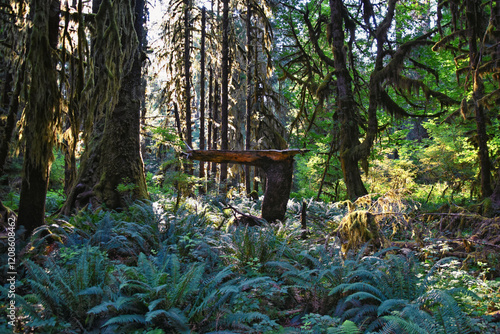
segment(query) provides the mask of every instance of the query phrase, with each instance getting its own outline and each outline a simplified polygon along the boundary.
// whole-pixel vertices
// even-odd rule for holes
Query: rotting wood
[[[266,174],[266,188],[262,205],[262,218],[270,222],[284,219],[287,205],[291,189],[293,173],[293,159],[295,155],[307,152],[308,150],[292,149],[286,150],[266,150],[244,151],[208,150],[187,150],[185,153],[188,159],[195,160],[219,163],[233,163],[256,166],[262,168]]]

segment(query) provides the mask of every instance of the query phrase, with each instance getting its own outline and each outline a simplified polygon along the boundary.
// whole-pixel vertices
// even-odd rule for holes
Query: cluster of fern
[[[464,301],[480,298],[464,287],[444,287],[436,282],[436,274],[447,260],[435,263],[431,270],[423,268],[413,253],[391,247],[370,255],[367,249],[343,254],[334,239],[303,238],[298,212],[298,204],[291,202],[288,222],[252,227],[227,224],[232,216],[224,207],[188,198],[179,208],[174,201],[136,203],[121,213],[83,211],[67,220],[58,220],[38,230],[29,244],[25,246],[24,262],[19,268],[20,279],[16,288],[17,317],[14,332],[59,333],[383,333],[493,333],[499,328],[486,326],[471,315]],[[318,230],[329,228],[346,213],[342,209],[309,202],[310,212]],[[5,318],[0,318],[0,329],[8,329]],[[249,201],[234,206],[254,205]],[[4,298],[7,290],[4,286],[1,291]]]

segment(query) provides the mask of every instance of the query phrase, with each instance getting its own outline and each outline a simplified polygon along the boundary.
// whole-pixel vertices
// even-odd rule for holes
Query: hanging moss
[[[49,43],[48,31],[49,11],[52,0],[43,0],[33,7],[34,14],[28,58],[28,64],[30,79],[27,104],[22,117],[22,137],[31,147],[31,154],[26,157],[34,166],[38,166],[42,170],[47,171],[53,159],[52,149],[56,142],[56,137],[60,132],[60,110],[59,99],[60,95],[57,83],[57,74],[53,60],[53,50]]]

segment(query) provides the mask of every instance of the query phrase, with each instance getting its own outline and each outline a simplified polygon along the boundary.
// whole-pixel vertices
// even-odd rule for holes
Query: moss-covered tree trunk
[[[32,232],[35,228],[44,224],[45,210],[45,203],[51,164],[53,157],[52,151],[56,138],[56,132],[59,122],[58,92],[56,67],[52,55],[53,49],[57,48],[57,42],[60,6],[60,2],[56,0],[32,0],[31,5],[33,20],[33,28],[31,33],[30,48],[27,61],[31,75],[27,100],[27,105],[24,112],[24,128],[25,148],[18,221],[17,227],[23,225],[28,233]]]
[[[21,89],[21,84],[22,80],[19,78],[17,83],[13,92],[12,91],[13,78],[12,73],[8,72],[5,79],[1,105],[2,109],[8,111],[5,119],[5,123],[1,124],[3,132],[0,135],[0,176],[4,176],[4,170],[9,152],[10,144],[15,127],[18,109],[18,99]],[[24,73],[24,61],[21,67],[21,73]],[[6,178],[0,182],[9,182]],[[12,93],[12,97],[9,99],[10,93]]]
[[[78,179],[70,194],[63,210],[64,214],[68,214],[74,209],[80,208],[90,203],[95,207],[103,204],[110,209],[119,209],[129,205],[128,200],[143,199],[148,198],[144,172],[144,166],[141,155],[140,134],[142,59],[142,50],[140,42],[133,54],[133,60],[131,68],[123,76],[117,96],[117,103],[107,110],[104,118],[100,119],[94,126],[92,137],[82,159]],[[135,4],[135,17],[134,30],[138,41],[143,41],[144,5],[144,0],[137,0]],[[130,42],[130,36],[122,35],[122,43]]]
[[[480,174],[481,194],[483,198],[488,197],[492,194],[491,177],[491,165],[488,147],[488,135],[486,131],[486,127],[487,117],[481,100],[485,94],[484,82],[479,70],[481,58],[480,54],[482,53],[477,42],[484,36],[480,30],[481,19],[479,3],[473,0],[467,0],[466,5],[466,13],[468,28],[470,29],[469,44],[469,65],[472,71],[473,83],[473,89],[472,98],[474,105],[474,113],[477,130],[477,137],[478,155],[480,166]]]
[[[191,53],[190,38],[191,27],[190,21],[190,0],[184,0],[184,66],[185,88],[185,102],[186,132],[186,142],[189,147],[192,147],[192,123],[191,100],[191,66],[190,53]],[[186,168],[188,174],[193,175],[193,166],[189,163]]]
[[[339,118],[341,123],[340,140],[340,157],[342,169],[347,190],[347,194],[350,199],[355,199],[368,193],[363,184],[358,164],[359,158],[354,149],[359,143],[360,135],[356,112],[358,108],[353,97],[351,77],[347,68],[347,60],[344,51],[344,43],[345,37],[342,16],[343,4],[341,0],[330,0],[332,35],[332,46],[334,57],[334,65],[336,73],[338,95],[337,102],[339,113]]]

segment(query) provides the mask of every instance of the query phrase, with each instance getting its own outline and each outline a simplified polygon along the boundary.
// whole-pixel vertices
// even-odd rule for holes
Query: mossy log
[[[287,150],[271,150],[237,151],[205,150],[190,150],[186,151],[187,159],[220,163],[233,163],[256,166],[262,168],[266,174],[266,188],[262,205],[262,218],[270,222],[284,219],[287,205],[291,189],[293,173],[293,157],[307,151],[296,149],[291,149]]]

